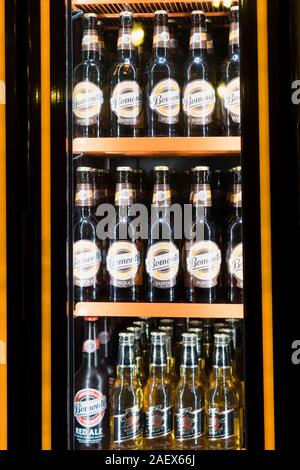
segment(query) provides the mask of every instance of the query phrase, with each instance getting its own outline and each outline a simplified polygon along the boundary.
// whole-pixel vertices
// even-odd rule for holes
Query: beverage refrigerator
[[[37,7],[36,2],[29,2],[29,14],[38,39],[31,44],[31,55],[40,54],[41,73],[38,99],[40,116],[35,114],[34,106],[30,107],[30,119],[33,124],[40,119],[41,133],[32,129],[32,136],[39,136],[41,145],[40,214],[40,272],[37,277],[40,289],[41,330],[35,342],[41,341],[41,447],[45,450],[78,449],[76,430],[85,420],[83,403],[93,398],[80,397],[75,378],[80,366],[85,322],[89,325],[87,339],[102,352],[110,349],[109,359],[116,365],[118,353],[118,335],[121,331],[120,342],[125,341],[127,327],[134,334],[134,321],[144,322],[156,342],[160,336],[158,332],[173,324],[178,335],[189,333],[190,326],[209,329],[216,342],[222,341],[216,330],[221,325],[220,335],[238,320],[238,335],[240,343],[238,385],[240,400],[240,442],[234,449],[259,450],[273,450],[275,446],[275,420],[280,424],[274,401],[274,377],[278,382],[278,370],[274,375],[273,350],[280,355],[277,342],[279,333],[278,304],[273,308],[277,315],[273,321],[272,266],[274,275],[281,269],[274,270],[277,245],[272,244],[279,222],[274,216],[271,226],[271,210],[276,212],[273,197],[281,187],[277,179],[281,171],[270,161],[270,117],[269,104],[270,74],[276,66],[268,60],[274,39],[269,29],[276,12],[266,0],[245,0],[241,2],[183,2],[80,0],[51,2],[43,0]],[[105,202],[114,201],[115,184],[125,183],[120,174],[143,169],[146,180],[140,187],[148,196],[158,172],[168,172],[171,188],[164,188],[183,205],[187,173],[194,168],[212,174],[212,182],[218,173],[236,177],[235,184],[242,184],[243,249],[238,256],[243,265],[243,298],[230,299],[225,288],[216,298],[199,301],[185,296],[185,282],[180,280],[178,295],[161,301],[148,296],[149,288],[147,268],[139,285],[144,287],[144,294],[123,300],[112,294],[114,280],[110,272],[103,271],[99,294],[79,298],[73,262],[80,262],[80,253],[73,257],[75,242],[74,217],[78,211],[79,192],[85,190],[91,176],[91,167],[106,175],[107,192]],[[181,89],[184,78],[184,63],[188,55],[192,11],[202,11],[212,32],[215,49],[213,87],[215,91],[215,129],[207,136],[188,136],[180,114],[180,130],[167,136],[148,134],[146,113],[137,136],[118,136],[112,125],[113,117],[107,109],[105,132],[101,135],[97,121],[91,134],[80,135],[78,128],[84,101],[74,90],[80,81],[74,71],[81,62],[81,47],[93,44],[101,28],[107,55],[102,69],[108,83],[100,86],[103,96],[91,86],[89,107],[98,109],[110,89],[117,48],[121,12],[130,11],[133,15],[133,31],[130,36],[138,52],[144,45],[144,52],[150,60],[155,12],[167,10],[171,32],[173,19],[177,27],[178,81]],[[241,122],[238,131],[224,133],[221,127],[225,83],[221,76],[221,66],[227,56],[230,30],[233,37],[240,37],[240,88]],[[230,26],[231,6],[239,8],[239,34]],[[150,90],[136,100],[148,112]],[[141,88],[146,89],[148,76],[144,74],[145,66],[141,58]],[[102,261],[112,272],[112,257],[103,250]],[[114,434],[114,424],[103,419],[104,426],[101,432]],[[179,450],[181,445],[172,436],[168,449]],[[211,396],[208,391],[205,407],[209,423]],[[126,182],[127,198],[132,190],[130,177],[125,177]],[[174,382],[178,381],[180,354],[177,358]],[[105,447],[118,449],[118,442],[113,439]],[[113,393],[106,401],[106,411],[112,406]],[[92,37],[82,40],[87,29],[93,30]],[[136,450],[149,448],[145,438]],[[184,265],[183,249],[175,251]],[[231,98],[237,100],[238,90],[233,88]],[[116,101],[109,100],[106,106],[114,108]],[[95,404],[101,408],[103,404],[98,395]],[[273,143],[279,137],[271,128]],[[139,262],[146,266],[141,250]],[[143,407],[145,416],[148,412],[145,398]],[[206,428],[207,435],[213,426],[211,421]],[[217,191],[212,184],[213,202]],[[34,60],[29,71],[34,76]],[[224,222],[218,223],[224,234]],[[224,247],[224,242],[220,250],[224,260]],[[213,374],[207,369],[211,384]],[[215,441],[210,433],[207,442]],[[90,408],[88,420],[94,417]],[[103,286],[107,289],[105,294],[100,293]],[[219,269],[226,270],[225,261]],[[102,408],[95,418],[101,418]],[[174,99],[176,90],[171,88]],[[174,77],[169,78],[174,86]]]

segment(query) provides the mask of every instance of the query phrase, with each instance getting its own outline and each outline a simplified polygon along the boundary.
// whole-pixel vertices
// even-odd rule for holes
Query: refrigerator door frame
[[[71,88],[67,76],[68,62],[72,50],[71,33],[71,14],[66,14],[65,5],[70,6],[71,2],[51,2],[51,9],[49,0],[41,0],[42,120],[42,166],[45,171],[42,180],[43,215],[42,234],[42,280],[42,290],[43,306],[42,310],[43,372],[42,437],[43,449],[65,449],[71,447],[72,381],[73,370],[72,329],[72,307],[68,297],[68,287],[72,281],[67,275],[71,270],[72,255],[70,246],[66,246],[67,236],[71,237],[72,223],[70,206],[72,199],[72,169],[71,158],[65,159],[65,152],[71,154],[72,142],[67,138],[71,120]],[[243,0],[241,13],[242,33],[241,43],[242,53],[248,59],[241,62],[244,81],[243,119],[245,123],[242,136],[245,210],[245,232],[251,234],[245,240],[245,287],[246,399],[250,411],[246,416],[248,433],[246,446],[250,450],[274,449],[273,358],[272,333],[272,300],[270,239],[270,186],[268,136],[269,109],[265,96],[268,85],[268,70],[266,54],[268,45],[267,24],[267,0]],[[252,253],[256,253],[255,262]],[[255,414],[251,412],[255,405]]]

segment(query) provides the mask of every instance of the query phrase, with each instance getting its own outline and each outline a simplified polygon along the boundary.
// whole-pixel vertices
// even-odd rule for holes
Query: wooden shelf
[[[164,317],[215,318],[232,318],[243,319],[243,304],[205,304],[165,303],[129,303],[97,302],[83,302],[77,303],[75,307],[74,316],[98,316],[127,317]]]
[[[162,137],[152,138],[148,137],[132,138],[77,138],[73,140],[73,154],[92,154],[101,157],[112,155],[137,156],[151,157],[155,156],[160,157],[172,157],[176,156],[191,157],[218,155],[238,155],[241,151],[241,137],[210,137],[206,138],[200,137],[180,137],[170,138]]]
[[[85,12],[91,12],[100,14],[102,17],[111,18],[119,14],[122,10],[129,9],[137,16],[145,16],[148,14],[153,14],[156,10],[167,9],[170,15],[170,16],[185,15],[196,9],[203,10],[208,16],[214,16],[229,15],[229,9],[224,7],[223,2],[220,2],[220,6],[216,9],[213,5],[213,0],[199,1],[189,0],[185,1],[177,0],[169,0],[165,1],[153,0],[149,0],[145,1],[141,0],[72,0],[72,7],[75,9],[81,9]],[[237,0],[233,0],[232,5],[238,4]]]

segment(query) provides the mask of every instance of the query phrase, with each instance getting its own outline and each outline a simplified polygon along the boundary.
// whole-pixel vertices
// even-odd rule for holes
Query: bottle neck
[[[151,379],[161,380],[163,381],[167,376],[167,365],[162,365],[150,364],[150,369],[149,376],[153,378]]]
[[[180,376],[181,380],[185,383],[195,384],[198,374],[198,367],[197,365],[193,367],[188,367],[181,365],[180,370]]]
[[[85,367],[90,368],[98,367],[98,357],[99,341],[97,337],[96,330],[96,326],[94,322],[87,322],[85,329],[85,333],[83,345],[83,352],[82,356]]]
[[[135,48],[132,43],[132,27],[127,25],[123,25],[119,31],[118,41],[117,46],[118,53],[118,57],[120,61],[129,61],[136,58],[136,53]]]
[[[207,38],[206,29],[200,25],[193,25],[191,31],[189,48],[189,52],[190,56],[194,57],[207,58]]]
[[[161,57],[168,58],[170,54],[170,40],[169,29],[167,25],[165,24],[160,24],[162,25],[157,25],[154,27],[153,42],[153,55],[156,57]]]
[[[133,381],[135,377],[136,373],[136,367],[135,365],[127,366],[127,367],[118,365],[120,366],[117,367],[117,374],[122,383],[127,383],[131,384]]]
[[[230,378],[231,374],[231,359],[230,357],[228,345],[215,345],[214,347],[213,358],[213,373],[216,379]]]
[[[230,56],[239,52],[239,22],[235,21],[236,22],[231,22],[230,28],[229,41],[229,48]]]
[[[99,60],[99,40],[98,33],[96,29],[86,29],[83,31],[82,44],[82,54],[83,60]]]
[[[233,184],[232,190],[230,196],[230,202],[232,205],[234,214],[237,216],[241,216],[242,212],[242,185],[239,183],[235,183],[237,184]]]

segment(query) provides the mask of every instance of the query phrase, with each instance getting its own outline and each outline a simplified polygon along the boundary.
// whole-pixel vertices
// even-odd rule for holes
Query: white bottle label
[[[237,287],[242,288],[243,288],[243,244],[241,243],[236,246],[235,246],[231,252],[228,262],[228,270],[230,274],[232,274],[237,281]]]
[[[166,241],[165,242],[161,241],[153,244],[148,250],[146,260],[146,271],[152,279],[153,285],[155,287],[164,289],[172,287],[176,284],[178,271],[179,271],[179,251],[174,243]]]
[[[78,83],[74,88],[73,93],[73,111],[76,124],[81,125],[92,125],[96,123],[99,117],[101,109],[103,102],[103,94],[101,89],[95,84],[87,80]]]
[[[221,251],[217,244],[211,241],[201,241],[192,244],[188,247],[186,261],[187,265],[186,267],[188,272],[192,277],[194,287],[209,288],[216,286],[218,281],[218,277],[221,269]]]
[[[192,124],[204,125],[212,123],[212,119],[215,108],[216,98],[215,91],[211,84],[204,80],[193,80],[187,84],[184,90],[183,103],[183,110],[185,114],[189,117]]]
[[[178,83],[173,79],[168,79],[160,80],[153,88],[151,92],[149,100],[150,102],[150,108],[156,112],[158,116],[158,121],[168,124],[174,124],[179,122],[180,102],[180,89]]]
[[[125,125],[134,125],[138,123],[139,119],[142,109],[142,93],[137,81],[126,80],[117,84],[114,88],[110,101],[111,109],[115,114],[118,118],[118,123]]]
[[[226,88],[224,99],[224,106],[229,112],[233,121],[236,123],[241,123],[241,114],[240,91],[240,78],[238,77],[229,82]]]
[[[136,276],[140,267],[141,259],[140,253],[134,243],[123,241],[116,241],[109,248],[107,256],[107,267],[110,277],[110,282],[117,287],[126,288],[134,285]]]
[[[88,287],[93,285],[97,283],[97,274],[99,270],[101,262],[101,252],[98,247],[95,243],[89,240],[80,240],[75,242],[73,246],[73,279],[74,285],[82,287]]]

